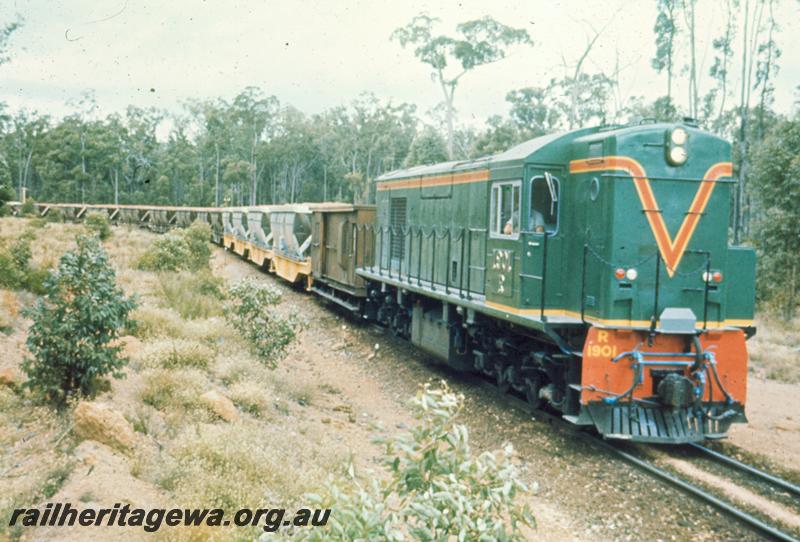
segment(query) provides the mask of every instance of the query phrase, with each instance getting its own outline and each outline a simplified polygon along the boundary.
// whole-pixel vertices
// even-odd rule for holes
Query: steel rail
[[[764,480],[772,484],[797,495],[800,495],[800,486],[794,484],[788,481],[770,474],[759,469],[739,461],[731,457],[696,443],[688,443],[691,447],[700,451],[726,464],[734,467]]]
[[[516,403],[516,407],[525,409],[547,419],[551,422],[569,429],[571,433],[589,442],[596,444],[656,478],[673,486],[689,494],[727,514],[736,518],[752,529],[772,539],[787,542],[800,542],[799,539],[761,520],[730,503],[719,498],[709,493],[700,487],[678,477],[669,472],[619,448],[601,437],[585,432],[578,431],[560,417],[544,410],[536,409],[531,409],[529,403],[520,397],[510,394],[500,394],[510,403]],[[481,379],[482,385],[492,389],[496,393],[500,392],[490,381]]]
[[[600,445],[641,469],[658,478],[698,498],[725,513],[735,517],[747,525],[772,539],[789,542],[796,542],[800,540],[766,523],[752,515],[740,509],[728,502],[720,499],[699,487],[677,477],[667,471],[622,450],[596,436],[594,440]]]

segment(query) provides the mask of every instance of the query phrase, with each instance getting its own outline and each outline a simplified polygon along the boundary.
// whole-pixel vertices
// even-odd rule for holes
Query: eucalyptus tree
[[[405,26],[397,29],[392,33],[391,38],[397,40],[402,47],[413,46],[415,56],[432,69],[431,78],[440,85],[446,109],[447,133],[447,151],[450,158],[454,157],[455,92],[463,76],[478,67],[500,61],[506,57],[508,49],[515,45],[532,45],[532,41],[527,31],[507,26],[488,16],[459,24],[456,29],[458,35],[454,37],[434,33],[434,26],[439,20],[420,13]],[[452,70],[454,64],[458,66]]]
[[[656,0],[658,12],[653,30],[656,38],[656,54],[651,60],[651,65],[658,73],[667,72],[667,101],[672,102],[672,84],[675,61],[675,41],[679,31],[677,20],[677,14],[678,0]]]
[[[776,119],[763,142],[755,146],[752,158],[751,184],[756,188],[753,192],[759,212],[754,215],[753,239],[759,252],[759,294],[762,299],[772,302],[786,320],[790,321],[797,313],[797,307],[800,302],[800,208],[797,204],[800,199],[800,157],[796,151],[800,146],[800,114],[796,114],[793,119]]]

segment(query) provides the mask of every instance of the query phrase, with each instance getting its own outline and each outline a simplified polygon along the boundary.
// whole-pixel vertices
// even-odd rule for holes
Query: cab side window
[[[560,184],[557,178],[547,173],[545,175],[533,177],[531,181],[531,201],[528,227],[529,231],[540,233],[547,232],[555,232],[558,228],[558,209],[560,188]]]
[[[492,187],[490,205],[490,231],[493,237],[502,237],[513,238],[518,236],[520,229],[520,207],[521,185],[519,181],[496,183]]]

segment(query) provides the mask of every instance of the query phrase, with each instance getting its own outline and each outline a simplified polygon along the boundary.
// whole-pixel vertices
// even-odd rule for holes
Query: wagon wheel
[[[537,372],[530,375],[525,378],[526,388],[526,399],[531,408],[535,410],[541,408],[543,403],[543,399],[539,397],[542,381],[541,375]]]

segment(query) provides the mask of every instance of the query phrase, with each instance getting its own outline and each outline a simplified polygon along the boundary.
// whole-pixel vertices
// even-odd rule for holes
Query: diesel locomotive
[[[728,223],[733,182],[730,144],[687,121],[679,124],[654,123],[585,129],[536,138],[491,157],[415,167],[388,173],[376,179],[376,206],[321,203],[233,208],[173,208],[142,206],[38,204],[42,215],[54,208],[80,219],[90,207],[106,211],[113,220],[144,223],[159,231],[199,219],[211,224],[215,241],[277,275],[390,330],[455,370],[480,372],[495,380],[501,390],[522,393],[533,407],[554,409],[575,425],[593,427],[607,438],[659,443],[682,443],[724,437],[732,422],[746,422],[747,338],[753,334],[755,255],[751,248],[728,245]]]

